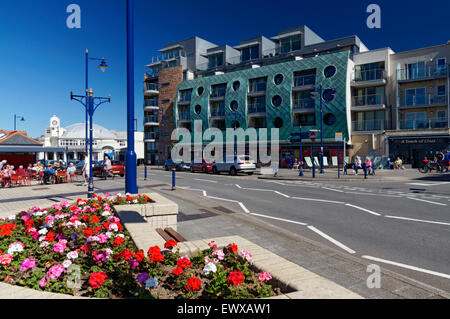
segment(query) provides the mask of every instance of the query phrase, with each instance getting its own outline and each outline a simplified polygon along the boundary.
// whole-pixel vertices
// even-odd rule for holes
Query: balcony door
[[[407,89],[405,92],[405,102],[406,106],[423,105],[424,105],[426,101],[425,88],[413,88],[411,89]]]
[[[425,63],[424,61],[420,61],[418,62],[406,64],[406,71],[407,79],[412,79],[421,78],[425,77],[426,72],[425,71]]]

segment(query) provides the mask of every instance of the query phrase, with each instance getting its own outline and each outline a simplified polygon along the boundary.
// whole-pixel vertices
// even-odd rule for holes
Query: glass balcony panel
[[[315,75],[301,75],[297,76],[294,76],[294,87],[298,87],[310,85],[314,85],[315,83]]]
[[[295,99],[293,102],[293,109],[304,109],[315,108],[315,100],[313,99]]]
[[[367,81],[380,80],[384,78],[384,69],[380,69],[376,68],[378,69],[360,70],[355,70],[355,81]]]

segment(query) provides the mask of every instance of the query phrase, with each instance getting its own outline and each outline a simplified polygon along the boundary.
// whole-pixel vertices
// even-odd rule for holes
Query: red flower
[[[83,218],[84,221],[86,221],[90,218],[89,217],[88,215],[84,215]]]
[[[181,274],[182,272],[183,274],[183,268],[177,266],[177,267],[173,269],[172,273],[176,275],[177,276]]]
[[[98,223],[99,223],[99,218],[95,215],[94,215],[90,218],[90,222],[95,224]]]
[[[201,284],[201,280],[195,277],[192,277],[187,280],[187,282],[186,291],[193,290],[193,291],[200,290]]]
[[[164,248],[169,249],[171,249],[178,244],[177,243],[175,240],[171,239],[165,242],[167,243],[164,244]]]
[[[132,197],[131,196],[127,196],[126,199],[128,201],[132,201]]]
[[[156,253],[151,255],[150,260],[152,262],[163,262],[164,260],[164,255],[163,255],[160,253]]]
[[[110,223],[108,222],[104,222],[103,225],[103,227],[107,230],[109,230]]]
[[[115,223],[118,227],[119,231],[122,231],[123,229],[123,227],[120,222],[115,222]]]
[[[130,259],[133,255],[133,251],[125,249],[118,255],[121,257],[125,259],[126,260]]]
[[[135,259],[139,262],[141,262],[145,257],[143,250],[141,250],[134,254]]]
[[[227,279],[227,283],[229,284],[231,283],[236,286],[236,285],[241,285],[244,279],[244,275],[239,271],[235,270],[231,272]]]
[[[192,267],[192,265],[189,259],[184,257],[182,258],[180,258],[177,263],[177,266],[182,267],[180,268],[184,269],[188,267]]]
[[[90,249],[90,246],[87,244],[83,244],[80,248],[80,250],[83,250],[86,254],[89,253]]]
[[[108,278],[108,276],[103,272],[96,272],[98,273],[93,273],[90,275],[89,282],[90,286],[94,289],[96,289],[103,284],[106,278]]]
[[[6,224],[0,225],[0,237],[3,236],[11,236],[13,230],[17,228],[16,224],[12,223],[8,223],[10,224]]]
[[[234,252],[235,254],[238,250],[238,246],[234,243],[230,243],[228,246],[228,248]]]
[[[93,231],[95,232],[93,233],[97,233],[96,234],[102,231],[102,227],[95,227]]]
[[[124,240],[122,237],[118,236],[117,236],[114,241],[114,246],[117,246],[123,244]]]
[[[48,232],[46,235],[46,236],[45,240],[51,242],[55,241],[54,240],[54,234],[52,232]]]
[[[24,223],[26,227],[30,227],[33,226],[34,222],[32,219],[27,220],[25,223]]]
[[[157,246],[152,246],[154,247],[150,247],[147,253],[148,257],[150,258],[152,254],[159,254],[161,251],[159,247]]]
[[[90,227],[88,228],[84,230],[83,229],[83,234],[85,234],[87,238],[88,237],[93,236],[94,233],[92,229]]]

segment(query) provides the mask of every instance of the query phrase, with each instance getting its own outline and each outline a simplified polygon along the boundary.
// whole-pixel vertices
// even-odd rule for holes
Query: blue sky
[[[112,102],[101,106],[95,115],[94,122],[111,129],[126,130],[126,0],[16,0],[0,2],[0,110],[0,129],[13,129],[14,113],[25,117],[25,122],[18,122],[18,129],[27,131],[29,136],[36,137],[44,133],[51,115],[56,114],[61,118],[64,126],[84,121],[84,110],[78,102],[69,100],[70,91],[83,95],[84,85],[84,52],[87,47],[91,56],[105,57],[110,67],[104,74],[96,68],[97,62],[90,62],[89,82],[96,95],[112,94]],[[378,0],[306,1],[302,0],[256,1],[236,0],[220,1],[206,0],[190,1],[165,1],[135,0],[135,113],[142,131],[143,74],[146,70],[145,66],[164,44],[197,35],[219,45],[225,44],[236,45],[242,40],[260,35],[273,36],[282,30],[305,24],[326,40],[357,34],[370,50],[390,46],[395,52],[445,43],[450,39],[450,1],[427,0],[425,7],[422,1],[382,1]],[[381,6],[381,29],[369,29],[366,25],[366,8],[371,2]],[[81,7],[81,29],[68,29],[66,25],[66,7],[73,2]]]

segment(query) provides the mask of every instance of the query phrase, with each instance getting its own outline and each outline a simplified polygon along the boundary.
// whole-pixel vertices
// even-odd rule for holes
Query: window
[[[241,54],[241,60],[242,62],[252,60],[258,59],[259,57],[259,45],[254,46],[248,47],[242,49]]]
[[[264,92],[266,91],[267,79],[266,77],[262,77],[264,78],[251,79],[249,82],[249,93]]]
[[[182,102],[187,102],[191,100],[192,89],[188,89],[190,90],[184,90],[180,91],[180,96],[179,101]]]
[[[208,69],[219,67],[223,65],[223,53],[219,53],[217,54],[216,54],[208,56]]]
[[[293,125],[296,126],[302,125],[303,126],[314,126],[315,124],[315,114],[313,113],[309,113],[307,114],[299,114],[295,115]]]
[[[444,69],[446,66],[446,58],[444,57],[445,58],[440,58],[436,59],[436,65],[438,69]]]
[[[283,125],[283,121],[280,117],[276,117],[278,118],[275,118],[274,123],[273,123],[276,129],[277,128],[281,128]]]
[[[163,53],[163,59],[165,60],[175,58],[180,56],[181,54],[181,50],[179,49],[174,49],[176,50],[171,50]]]
[[[445,85],[441,85],[437,86],[437,95],[439,96],[443,96],[447,95],[445,93],[445,89],[446,89]]]
[[[217,101],[211,102],[210,109],[211,116],[225,116],[225,103],[222,99],[222,101]]]
[[[275,107],[279,107],[281,105],[282,101],[282,100],[281,96],[277,95],[275,95],[275,97],[274,95],[272,99],[272,103]]]
[[[240,82],[238,81],[234,81],[233,84],[233,90],[235,91],[239,90],[240,86]]]
[[[202,109],[201,105],[198,105],[198,103],[195,107],[195,112],[198,116],[200,114]]]
[[[412,79],[421,78],[425,77],[425,63],[424,61],[420,61],[418,62],[406,64],[406,79]]]
[[[265,108],[266,101],[265,100],[265,96],[259,96],[255,97],[249,97],[248,102],[248,113],[262,113],[266,111]]]
[[[327,66],[324,71],[324,74],[326,78],[330,78],[330,77],[334,76],[334,75],[336,72],[336,67],[332,66]]]
[[[296,109],[314,108],[315,106],[315,101],[311,96],[311,90],[306,91],[294,92],[293,97],[293,108]]]
[[[280,40],[279,48],[279,52],[282,54],[302,49],[301,48],[301,35],[295,35],[297,36],[288,37]]]
[[[425,90],[425,88],[414,88],[410,89],[405,90],[405,105],[407,106],[420,105],[424,105],[426,101]]]
[[[365,131],[382,130],[384,127],[384,110],[379,111],[357,112],[353,113],[353,120],[354,124],[353,126],[353,130],[358,131]]]
[[[298,87],[302,86],[313,85],[315,84],[315,75],[316,71],[314,70],[307,70],[305,71],[295,72],[294,75],[294,87]]]
[[[214,98],[225,97],[226,93],[226,83],[222,83],[224,84],[220,84],[211,86],[211,93],[210,97]]]
[[[237,101],[235,100],[233,100],[230,104],[230,109],[233,111],[237,111],[238,107],[239,106]]]
[[[329,126],[334,125],[336,122],[336,116],[332,113],[327,113],[324,117],[324,123]]]
[[[202,95],[204,91],[204,89],[202,86],[198,88],[197,91],[198,96]]]
[[[277,86],[278,85],[282,83],[284,78],[282,74],[277,74],[274,78],[274,82]]]

